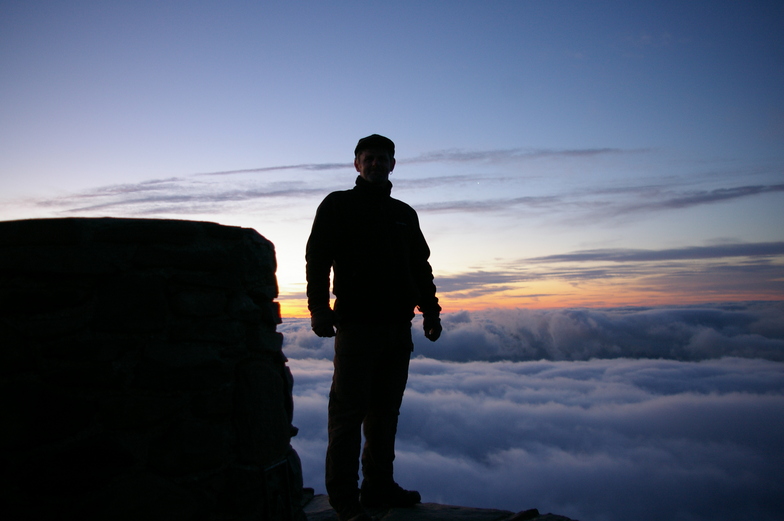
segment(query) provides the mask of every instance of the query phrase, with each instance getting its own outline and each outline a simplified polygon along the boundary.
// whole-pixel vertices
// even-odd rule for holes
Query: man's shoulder
[[[328,194],[323,200],[321,204],[323,205],[338,202],[352,196],[351,195],[352,190],[344,190],[334,191]]]
[[[325,198],[326,199],[333,198],[337,198],[351,196],[354,191],[353,189],[343,189],[345,190],[340,190],[334,191],[328,194]]]
[[[416,214],[414,208],[407,203],[401,200],[391,197],[390,198],[391,204],[395,206],[400,210]]]

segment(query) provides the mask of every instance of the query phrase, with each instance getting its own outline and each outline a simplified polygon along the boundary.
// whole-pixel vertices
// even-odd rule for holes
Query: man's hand
[[[328,308],[327,309],[311,313],[311,327],[315,334],[320,337],[334,337],[336,333],[334,327],[335,321],[334,312]]]
[[[423,324],[425,337],[434,343],[441,335],[443,329],[441,325],[440,318],[436,317],[424,317]]]

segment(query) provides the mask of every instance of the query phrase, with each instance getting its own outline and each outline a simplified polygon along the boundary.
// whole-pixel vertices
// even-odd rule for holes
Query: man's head
[[[373,134],[359,140],[354,152],[355,154],[355,158],[359,157],[360,153],[364,150],[370,148],[386,150],[391,158],[389,159],[394,159],[395,151],[395,146],[393,141],[383,136],[377,134]]]
[[[374,134],[360,139],[355,149],[355,157],[354,164],[357,171],[363,179],[374,184],[382,184],[387,182],[389,175],[395,167],[395,161],[394,157],[395,149],[394,143],[389,139],[383,136]]]

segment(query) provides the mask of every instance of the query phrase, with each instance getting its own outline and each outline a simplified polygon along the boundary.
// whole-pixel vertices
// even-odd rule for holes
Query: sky
[[[353,187],[352,152],[358,138],[378,132],[396,141],[398,164],[392,175],[393,195],[415,206],[432,251],[431,260],[445,311],[514,308],[600,307],[782,299],[784,292],[784,6],[779,2],[602,2],[464,1],[382,2],[25,1],[2,0],[0,14],[0,219],[88,216],[192,219],[253,228],[276,244],[281,305],[285,316],[305,315],[304,247],[316,207],[328,192]]]
[[[302,459],[307,485],[321,491],[331,344],[310,334],[306,321],[304,249],[317,206],[328,193],[354,186],[353,149],[360,137],[379,132],[397,143],[392,195],[414,206],[428,241],[445,324],[444,338],[433,344],[423,340],[419,318],[414,325],[416,346],[398,441],[398,474],[403,485],[420,488],[426,501],[521,510],[533,507],[582,520],[660,519],[663,510],[676,520],[781,519],[784,359],[784,3],[778,1],[301,1],[0,1],[0,220],[75,217],[198,219],[254,229],[275,244],[286,354],[295,377],[295,446]]]

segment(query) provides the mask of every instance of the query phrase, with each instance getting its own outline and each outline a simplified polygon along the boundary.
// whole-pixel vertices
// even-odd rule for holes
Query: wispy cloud
[[[647,149],[629,150],[613,148],[565,149],[561,150],[513,148],[507,149],[468,151],[461,149],[452,149],[429,152],[417,156],[406,158],[396,158],[399,164],[412,164],[442,162],[481,162],[517,159],[564,158],[583,158],[603,155],[647,152]],[[200,173],[193,175],[200,176],[221,176],[282,171],[291,170],[313,171],[353,169],[353,162],[345,163],[314,163],[294,164]]]
[[[629,150],[613,148],[563,149],[537,149],[514,148],[508,149],[469,151],[461,149],[452,149],[429,152],[407,159],[400,160],[401,163],[461,162],[478,162],[550,158],[583,158],[604,155],[647,152],[643,149],[635,150]]]
[[[54,198],[37,200],[35,204],[41,207],[58,209],[67,214],[101,211],[115,211],[129,214],[162,213],[190,213],[213,209],[222,205],[268,199],[316,197],[324,194],[324,188],[308,186],[303,182],[283,182],[261,183],[246,187],[195,182],[190,178],[173,178],[164,180],[147,181],[139,183],[107,186]]]
[[[658,250],[630,249],[606,249],[584,250],[564,254],[552,255],[523,259],[518,262],[531,263],[580,262],[642,262],[697,259],[712,259],[732,257],[766,257],[784,255],[784,242],[767,242],[765,243],[741,243],[707,246],[696,246]]]
[[[467,200],[427,203],[418,205],[418,211],[435,213],[444,212],[465,212],[469,213],[478,212],[493,212],[521,206],[533,208],[549,208],[558,203],[561,198],[554,196],[531,197],[525,196],[515,198],[503,199]]]
[[[519,260],[512,264],[512,269],[517,269],[521,266],[527,267],[529,280],[541,279],[559,279],[576,282],[603,279],[615,279],[626,280],[626,290],[670,292],[675,299],[690,293],[696,296],[708,292],[728,296],[734,293],[741,297],[756,291],[760,298],[771,298],[784,295],[784,242],[769,243],[747,243],[689,247],[659,250],[615,249],[588,250]]]
[[[752,298],[776,299],[784,296],[784,242],[765,243],[738,243],[656,250],[628,249],[609,249],[581,250],[568,253],[521,259],[475,270],[437,275],[436,284],[445,301],[454,309],[460,302],[481,298],[483,304],[509,306],[515,299],[520,305],[533,299],[540,303],[549,302],[563,306],[563,299],[579,298],[581,302],[604,306],[619,302],[633,302],[666,296],[668,302],[693,302],[732,299],[742,300]],[[604,295],[601,301],[595,301],[591,294]],[[554,293],[552,284],[558,284],[558,291]]]
[[[281,165],[280,166],[262,167],[234,170],[212,172],[193,174],[196,176],[222,176],[255,173],[264,173],[291,170],[313,171],[336,170],[353,168],[353,163],[313,163],[311,164]]]
[[[429,152],[414,157],[397,159],[398,164],[414,164],[439,162],[452,163],[456,162],[463,163],[546,158],[584,158],[604,155],[647,152],[643,149],[635,150],[628,150],[613,148],[568,149],[560,150],[512,148],[508,149],[469,151],[461,149],[452,149]],[[257,173],[265,173],[292,170],[309,171],[321,171],[330,170],[353,169],[353,162],[344,163],[311,163],[284,165],[199,173],[193,176],[226,176]],[[440,178],[443,183],[449,179]]]
[[[510,288],[509,284],[523,282],[531,277],[517,270],[493,270],[491,271],[479,270],[444,276],[438,276],[437,281],[439,291],[447,293],[469,291],[481,294],[491,293],[505,290]]]
[[[641,201],[634,204],[618,205],[610,210],[617,215],[671,209],[679,209],[708,204],[723,202],[735,199],[770,193],[780,192],[784,191],[784,184],[741,186],[699,191],[687,191],[680,193],[674,192],[664,193],[654,197],[649,201]]]
[[[784,192],[784,184],[745,186],[740,186],[699,191],[691,190],[678,190],[678,185],[628,186],[570,191],[554,194],[531,196],[488,198],[474,198],[450,201],[437,201],[417,205],[418,211],[435,213],[454,212],[483,213],[506,212],[524,208],[528,211],[538,211],[542,215],[550,216],[551,220],[573,224],[588,218],[595,220],[611,220],[633,216],[719,203],[766,194]],[[474,180],[482,180],[481,176],[476,176]]]

